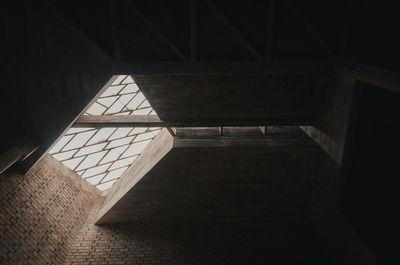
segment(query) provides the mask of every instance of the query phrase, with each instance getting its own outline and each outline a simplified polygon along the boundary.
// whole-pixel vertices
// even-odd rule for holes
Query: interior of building
[[[356,264],[400,264],[395,231],[399,220],[395,211],[399,194],[396,190],[397,160],[399,147],[400,65],[399,40],[395,33],[400,23],[396,8],[383,1],[363,0],[296,1],[260,0],[235,1],[219,0],[107,0],[103,1],[23,0],[9,2],[0,8],[2,30],[1,53],[2,74],[0,108],[3,118],[0,146],[0,264]]]

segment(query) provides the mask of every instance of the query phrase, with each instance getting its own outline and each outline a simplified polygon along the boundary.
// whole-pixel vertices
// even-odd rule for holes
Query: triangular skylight
[[[136,127],[109,127],[107,128],[70,128],[60,140],[53,146],[49,152],[52,156],[66,166],[73,170],[84,179],[101,190],[108,189],[114,184],[158,133],[162,128]],[[137,86],[131,76],[123,75],[118,75],[112,83],[96,100],[87,110],[83,115],[157,115]]]

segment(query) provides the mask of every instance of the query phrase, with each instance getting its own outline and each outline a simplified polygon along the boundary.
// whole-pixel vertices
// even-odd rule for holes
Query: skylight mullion
[[[74,168],[73,170],[76,172],[78,167],[80,166],[83,161],[87,158],[87,156],[81,160]]]
[[[77,158],[87,156],[94,154],[95,154],[106,151],[108,152],[108,150],[102,149],[101,150],[93,152],[87,154],[81,155],[75,157],[73,158]]]
[[[98,101],[96,101],[96,103],[106,108],[106,111],[108,108],[110,107],[108,107],[102,103]],[[103,112],[101,115],[102,115],[105,113]]]
[[[86,145],[94,136],[99,130],[97,127],[97,132],[92,135],[84,144],[80,149],[84,147],[86,147]],[[81,160],[78,164],[74,169],[75,172],[78,167],[79,169],[79,167],[83,161],[85,161],[89,155],[88,153],[85,158]]]
[[[67,153],[65,152],[75,151],[71,157],[66,159],[60,160],[58,161],[63,162],[65,161],[73,158],[78,158],[73,156],[75,156],[75,155],[79,150],[79,148],[75,150],[70,150],[62,152],[56,153],[55,153],[52,155],[58,154]]]
[[[81,149],[85,147],[89,147],[97,145],[104,143],[108,142],[106,141],[108,140],[104,140],[104,141],[91,144],[86,145],[81,147],[77,147],[72,149],[70,149],[66,151],[60,151],[56,153],[52,153],[54,154],[58,154],[67,152],[75,150],[79,151],[79,149]],[[114,139],[116,140],[120,139],[119,137],[118,139]],[[104,147],[103,150],[105,150]]]
[[[83,147],[87,147],[87,145],[93,137],[97,134],[100,129],[98,128],[97,128],[95,133],[87,140],[81,148]]]
[[[112,163],[113,162],[107,162],[109,163],[101,164],[85,169],[85,173],[82,174],[82,178],[87,178],[96,175],[104,173],[108,170]],[[97,168],[95,167],[102,169],[95,173],[91,172],[88,171],[93,169]],[[87,174],[86,175],[86,176],[83,175]],[[88,175],[90,176],[87,176]]]
[[[122,87],[122,88],[116,92],[116,95],[121,95],[119,93],[124,89],[125,89],[128,84],[124,84],[120,83],[120,84],[112,86],[111,87],[123,86]]]
[[[117,147],[106,150],[108,152],[103,156],[105,157],[102,157],[99,163],[102,161],[103,161],[103,160],[110,152],[115,151],[115,149],[122,147],[126,145],[128,145],[130,144],[125,144],[125,145],[117,146]],[[101,164],[98,165],[104,165],[108,163],[112,163],[111,164],[115,162],[117,160],[115,159],[111,160],[107,162],[105,162]],[[130,147],[128,146],[128,147],[126,149]],[[125,153],[125,150],[124,151]]]
[[[114,98],[116,96],[117,97],[115,101],[108,107],[106,109],[101,115],[111,115],[109,114],[105,114],[111,107],[112,109],[112,107],[118,100],[120,96],[118,95],[114,95]]]
[[[105,184],[110,182],[114,182],[119,179],[116,179],[118,178],[114,179],[113,179],[109,181],[102,183],[98,183],[100,184],[94,185],[97,187],[103,184]]]
[[[124,106],[122,110],[126,110],[125,109],[128,111],[130,111],[127,107],[127,106],[136,96],[135,94]],[[129,94],[125,94],[123,95],[127,95]]]
[[[111,149],[107,150],[104,151],[106,151],[105,153],[97,163],[95,166],[92,167],[94,167],[106,164],[107,163],[101,164],[100,163],[104,158],[110,151]],[[110,163],[110,166],[105,170],[107,170],[111,167],[113,163]]]
[[[115,95],[118,97],[110,107],[104,112],[100,115],[111,115],[115,114],[120,113],[122,112],[124,108],[122,107],[119,111],[115,112],[105,113],[108,111],[118,102],[122,105],[124,105],[120,100],[121,95]]]
[[[119,179],[119,177],[116,177],[112,179],[108,180],[104,182],[103,182],[105,178],[108,178],[106,177],[112,173],[112,172],[125,168],[121,174],[121,175],[124,174],[129,167],[130,166],[124,166],[122,167],[108,171],[106,175],[103,177],[99,183],[100,184],[102,184],[107,183],[116,179]]]
[[[102,179],[101,177],[101,179],[98,183],[97,185],[102,184],[103,184],[103,180],[109,175],[110,171],[107,171],[105,175],[104,175]],[[105,183],[107,183],[106,181]]]
[[[88,127],[86,128],[72,128],[67,131],[64,136],[73,135],[73,134],[77,134],[90,131],[95,130],[98,128]],[[79,129],[82,131],[74,132],[70,133],[69,131],[73,130],[71,129]]]
[[[126,76],[121,79],[122,80],[118,80],[120,77],[125,76],[123,75],[119,75],[110,86],[121,85],[121,82],[126,79],[127,75],[125,75]],[[118,82],[118,83],[115,82],[119,81]]]
[[[135,111],[139,109],[139,108],[143,103],[144,101],[145,103],[146,99],[147,98],[143,99],[139,105],[132,111]]]
[[[105,142],[108,142],[109,144],[110,140],[109,140],[111,137],[115,132],[116,130],[117,132],[118,127],[116,127],[112,133],[106,138]]]
[[[110,142],[118,140],[125,138],[127,138],[135,135],[136,134],[130,135],[129,136],[129,132],[127,135],[117,138],[110,140],[108,141]]]
[[[121,81],[119,84],[121,85],[122,83],[123,85],[123,83],[129,76],[130,75],[126,75]],[[129,84],[125,84],[126,85],[130,84],[128,83]]]
[[[103,99],[112,97],[116,97],[119,95],[112,95],[108,96],[103,96],[99,97],[99,99]],[[124,95],[138,94],[140,92],[138,91],[134,92],[133,92],[122,94],[120,94],[121,96]]]
[[[74,134],[70,134],[73,135],[62,147],[59,151],[60,152],[62,152],[65,147],[71,142],[74,137],[76,137],[77,134],[76,133]],[[70,150],[65,150],[68,151]]]
[[[135,138],[136,140],[137,135],[134,137],[133,137],[129,144],[128,148],[124,149],[126,150],[120,154],[119,154],[118,158],[114,160],[114,161],[110,166],[109,168],[113,166],[111,165],[115,165],[113,164],[115,163],[119,160],[120,160],[123,155],[129,148],[132,144],[134,140]]]

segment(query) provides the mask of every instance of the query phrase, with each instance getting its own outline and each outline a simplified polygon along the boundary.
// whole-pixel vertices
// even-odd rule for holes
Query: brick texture
[[[46,157],[32,170],[24,176],[11,171],[0,178],[1,206],[0,219],[1,223],[0,238],[0,264],[63,264],[67,265],[108,264],[308,264],[328,264],[315,240],[308,219],[275,219],[261,221],[257,218],[249,218],[244,221],[167,221],[162,218],[150,221],[142,220],[121,224],[95,225],[98,212],[104,200],[97,191],[50,157]]]
[[[98,196],[99,192],[59,163],[49,156],[45,156],[40,162],[25,175],[20,174],[15,171],[8,172],[0,176],[0,264],[62,264],[75,237],[86,220],[89,212]]]
[[[308,264],[327,264],[322,252],[316,244],[309,226],[307,220],[272,220],[268,222],[259,222],[255,220],[251,222],[169,222],[161,220],[157,222],[133,222],[122,224],[95,225],[96,216],[103,201],[100,199],[95,205],[87,221],[80,231],[76,241],[72,244],[72,248],[67,257],[64,265],[85,264]]]

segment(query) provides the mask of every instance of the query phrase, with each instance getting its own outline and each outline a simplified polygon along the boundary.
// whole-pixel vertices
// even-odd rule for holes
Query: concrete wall
[[[302,126],[302,128],[321,148],[320,154],[317,158],[317,187],[318,196],[324,201],[330,204],[335,204],[338,199],[342,183],[341,174],[341,169],[346,138],[352,101],[352,97],[355,84],[354,78],[340,73],[328,76],[319,79],[315,85],[315,97],[314,116],[315,126]]]
[[[343,151],[346,138],[348,124],[351,107],[353,91],[355,83],[354,78],[340,74],[328,76],[319,79],[315,86],[316,91],[315,92],[316,96],[315,101],[314,116],[315,126],[303,126],[304,131],[317,142],[330,157],[340,166],[342,162]]]
[[[154,167],[147,169],[143,178],[133,186],[129,186],[139,175],[133,173],[125,176],[118,185],[111,189],[116,192],[112,196],[121,200],[107,198],[105,205],[108,209],[112,205],[114,206],[108,211],[104,211],[98,223],[121,223],[135,221],[177,220],[181,221],[218,220],[241,220],[264,219],[279,217],[307,217],[310,194],[313,187],[315,167],[316,144],[306,135],[298,128],[300,135],[288,136],[280,138],[276,135],[269,135],[264,137],[244,138],[227,137],[215,138],[202,138],[196,139],[175,137],[173,147]],[[154,160],[155,154],[145,150],[140,156]],[[157,142],[152,142],[148,147],[152,147]],[[136,167],[141,167],[142,163],[137,163]]]
[[[310,219],[318,239],[326,254],[329,258],[331,264],[380,264],[379,262],[353,228],[347,222],[340,212],[337,206],[341,199],[341,194],[345,181],[343,174],[343,158],[348,132],[354,92],[356,81],[351,77],[344,74],[336,74],[319,80],[316,86],[316,103],[314,111],[315,126],[302,126],[304,131],[320,145],[320,155],[317,156],[316,179],[316,186],[315,193],[311,202],[310,213]]]
[[[0,264],[62,264],[70,248],[70,244],[85,221],[92,206],[98,196],[99,192],[75,174],[47,154],[41,161],[25,175],[21,175],[17,171],[7,172],[0,176]]]
[[[14,144],[12,137],[17,134],[32,136],[46,146],[50,145],[111,77],[113,73],[104,65],[111,61],[110,57],[68,19],[48,1],[41,0],[33,2],[24,0],[18,3],[10,3],[0,12],[4,39],[0,44],[3,55],[1,63],[4,78],[0,85],[2,93],[0,100],[0,109],[2,113],[6,113],[4,127],[0,132],[3,140],[0,144],[0,150]]]

